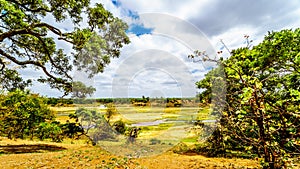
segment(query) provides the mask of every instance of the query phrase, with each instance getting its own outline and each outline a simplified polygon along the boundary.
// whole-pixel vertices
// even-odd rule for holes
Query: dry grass
[[[136,159],[112,155],[99,147],[93,147],[88,145],[81,141],[77,141],[71,145],[70,142],[58,143],[33,141],[21,140],[12,141],[5,138],[1,138],[0,143],[0,164],[0,168],[10,169],[11,168],[64,168],[140,168],[156,169],[163,168],[173,169],[208,168],[258,168],[258,162],[253,160],[241,159],[210,158],[198,155],[188,154],[184,155],[180,155],[168,152],[155,156],[140,158]],[[29,153],[9,154],[1,151],[6,145],[15,146],[36,145],[42,145],[40,144],[61,148],[56,150],[46,149],[41,152]]]
[[[253,160],[241,159],[209,158],[203,156],[191,154],[179,155],[169,151],[159,155],[140,158],[132,158],[120,156],[113,155],[107,152],[102,148],[98,146],[94,147],[86,144],[84,140],[66,140],[62,143],[56,143],[44,141],[14,140],[10,140],[0,137],[0,168],[6,169],[15,168],[19,169],[26,168],[97,168],[101,169],[108,168],[133,168],[140,169],[145,168],[149,169],[153,168],[158,169],[172,169],[209,168],[258,168],[258,161]],[[162,119],[185,119],[195,118],[206,119],[208,112],[198,112],[197,108],[165,108],[147,107],[141,108],[133,107],[118,107],[119,114],[112,119],[112,122],[121,118],[128,123],[132,123],[142,121]],[[175,137],[172,133],[182,134],[177,127],[163,126],[149,126],[149,131],[145,130],[140,133],[139,139],[145,139],[148,144],[150,138],[166,139]],[[68,119],[68,114],[73,112],[79,107],[53,107],[52,110],[57,113],[57,120],[63,123]],[[122,151],[120,148],[114,152]],[[171,128],[176,132],[170,132]],[[195,117],[191,117],[191,112]],[[134,148],[139,150],[139,147]]]

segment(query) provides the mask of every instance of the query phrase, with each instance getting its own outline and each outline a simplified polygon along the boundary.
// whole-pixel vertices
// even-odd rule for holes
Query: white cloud
[[[105,68],[105,72],[96,76],[92,82],[97,89],[95,97],[110,97],[116,95],[113,90],[115,86],[114,80],[121,80],[120,85],[127,80],[126,92],[132,95],[140,96],[145,95],[153,96],[158,94],[166,96],[176,95],[185,90],[192,96],[196,89],[194,83],[203,77],[207,68],[214,65],[207,63],[193,63],[187,59],[187,55],[192,53],[194,49],[205,50],[212,55],[222,47],[220,39],[231,49],[244,46],[244,34],[250,35],[250,39],[254,40],[254,44],[261,42],[267,31],[274,30],[280,30],[284,28],[294,28],[300,26],[298,19],[300,15],[299,2],[295,1],[284,2],[279,0],[276,0],[272,3],[262,0],[254,2],[250,0],[246,0],[242,2],[237,0],[229,0],[225,2],[220,0],[189,0],[185,1],[179,0],[154,0],[150,1],[130,0],[120,0],[121,6],[117,7],[109,0],[101,0],[105,8],[112,12],[114,16],[120,17],[129,24],[136,23],[142,24],[148,28],[153,28],[153,33],[137,36],[131,33],[129,34],[131,43],[123,48],[121,53],[121,57],[117,59],[112,59],[110,64]],[[140,20],[133,18],[128,15],[128,10],[139,14]],[[160,71],[149,70],[149,66],[160,68],[165,68]],[[165,52],[165,55],[150,57],[150,54],[160,54]]]
[[[157,13],[168,14],[174,16],[180,17],[182,19],[186,19],[192,16],[196,15],[200,12],[205,10],[205,8],[210,1],[208,0],[189,0],[185,1],[177,0],[155,0],[147,1],[127,0],[120,0],[122,7],[132,10],[136,11],[141,14],[144,13]]]
[[[139,36],[131,35],[131,44],[123,48],[120,59],[114,59],[110,65],[105,69],[105,73],[97,76],[96,80],[99,85],[100,90],[103,90],[101,84],[105,82],[112,83],[113,87],[108,89],[106,94],[107,95],[113,95],[115,97],[126,97],[147,95],[150,96],[153,91],[161,90],[165,92],[165,95],[171,97],[173,92],[176,96],[191,96],[195,95],[196,91],[194,84],[196,80],[205,73],[205,68],[197,63],[197,68],[199,71],[192,73],[192,69],[195,69],[195,64],[185,58],[193,51],[180,42],[165,36],[144,34],[146,35]],[[175,82],[171,86],[170,83],[165,83],[171,81]],[[104,94],[103,92],[95,94]],[[105,86],[107,89],[110,86]],[[113,90],[112,94],[110,92]]]

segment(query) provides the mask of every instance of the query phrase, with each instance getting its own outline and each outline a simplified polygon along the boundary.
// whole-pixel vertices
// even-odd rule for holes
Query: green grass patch
[[[212,111],[210,108],[202,108],[204,109],[200,109],[198,112],[197,116],[197,120],[204,120],[209,119],[209,117]]]
[[[181,140],[182,142],[187,143],[197,143],[198,141],[197,142],[198,137],[187,137],[189,138],[185,138]]]

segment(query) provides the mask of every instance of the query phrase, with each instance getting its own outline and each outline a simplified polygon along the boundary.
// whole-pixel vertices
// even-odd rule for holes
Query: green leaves
[[[296,152],[300,147],[295,141],[300,139],[299,131],[300,119],[298,115],[300,111],[300,70],[299,57],[300,49],[299,45],[300,39],[300,29],[294,30],[283,30],[279,32],[270,32],[261,43],[251,49],[245,48],[240,48],[232,51],[232,56],[223,62],[224,69],[227,85],[227,92],[225,101],[227,106],[222,112],[221,127],[209,140],[213,147],[221,147],[225,150],[231,151],[238,150],[252,153],[263,157],[266,166],[274,165],[279,168],[288,164],[289,152]],[[197,86],[205,90],[200,94],[202,98],[206,98],[212,94],[210,80],[217,78],[210,71],[203,80],[196,82]],[[276,158],[273,157],[276,153]]]
[[[241,104],[249,103],[248,102],[252,96],[253,92],[253,89],[250,87],[246,87],[248,88],[243,88],[242,90],[243,92],[240,97],[241,97],[242,101],[241,102]]]
[[[299,90],[291,89],[289,90],[291,97],[292,95],[292,101],[300,101],[300,91]]]
[[[5,135],[9,138],[23,138],[30,135],[31,139],[35,133],[38,126],[42,123],[48,120],[53,120],[54,116],[45,103],[45,99],[38,96],[39,95],[32,94],[18,90],[10,92],[6,95],[0,101],[0,107],[6,107],[0,114],[0,118],[2,122],[0,124],[0,128],[1,128],[0,132]]]
[[[104,25],[113,21],[113,17],[111,13],[109,11],[105,10],[102,4],[96,3],[96,6],[93,8],[88,8],[87,15],[88,13],[88,19],[89,19],[88,23],[92,29],[93,31],[96,27],[103,28],[104,28]]]
[[[41,71],[47,77],[43,77],[37,80],[43,83],[49,83],[52,88],[56,88],[68,94],[71,90],[72,86],[71,70],[74,68],[88,72],[90,78],[96,74],[104,71],[104,67],[110,63],[110,58],[119,57],[121,48],[130,41],[125,32],[129,27],[119,19],[115,17],[100,4],[91,5],[89,0],[83,0],[79,1],[71,0],[50,0],[44,1],[40,0],[34,1],[14,1],[0,0],[0,9],[1,13],[0,18],[1,25],[0,30],[0,43],[4,44],[0,49],[0,73],[3,74],[4,68],[12,70],[11,67],[6,66],[8,61],[16,65],[21,66],[13,70],[17,72],[26,67],[30,67]],[[51,26],[61,24],[65,20],[70,20],[74,23],[67,28],[60,30],[60,26]],[[61,48],[61,46],[67,46],[72,45],[73,50],[71,55],[67,55]],[[56,24],[46,22],[51,20],[56,20]],[[17,83],[24,83],[21,77]],[[10,78],[6,76],[0,78]],[[82,18],[84,15],[87,19]],[[74,63],[70,62],[71,59]]]
[[[89,94],[89,96],[93,96],[91,95],[97,90],[94,87],[90,86],[87,87],[85,84],[79,81],[75,81],[74,83],[73,81],[72,94],[73,94],[72,97],[75,98],[82,98],[80,99],[86,98]]]

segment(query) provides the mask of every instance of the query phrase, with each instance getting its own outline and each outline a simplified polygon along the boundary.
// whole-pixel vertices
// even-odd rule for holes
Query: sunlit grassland
[[[31,145],[55,146],[59,148],[63,148],[63,150],[56,151],[50,150],[46,150],[42,152],[30,153],[4,153],[0,154],[0,164],[1,168],[9,169],[12,168],[101,168],[132,168],[141,169],[145,168],[149,169],[172,168],[209,168],[207,169],[216,168],[258,168],[258,161],[246,159],[209,158],[199,155],[185,155],[175,154],[170,151],[146,157],[135,158],[112,154],[108,152],[101,146],[92,146],[88,145],[81,140],[66,140],[61,143],[56,143],[45,141],[39,141],[35,140],[33,141],[16,139],[18,140],[8,140],[10,139],[0,137],[0,147],[2,151],[6,145],[16,146],[15,150],[23,146],[25,147]],[[140,149],[140,147],[133,145],[127,145],[131,148]],[[169,146],[167,145],[159,145],[162,146]]]
[[[47,146],[52,145],[64,148],[61,150],[42,150],[32,153],[9,154],[4,152],[0,154],[0,166],[6,168],[44,168],[42,167],[56,168],[144,168],[173,168],[180,166],[184,168],[189,168],[194,164],[193,168],[213,168],[227,166],[233,166],[234,163],[237,166],[257,166],[257,161],[252,160],[228,159],[219,158],[212,159],[201,156],[190,156],[174,154],[172,149],[180,142],[182,142],[189,146],[197,142],[197,137],[187,135],[188,129],[193,126],[193,122],[197,120],[202,120],[213,119],[214,117],[210,116],[211,111],[209,108],[193,107],[179,107],[175,108],[155,107],[135,107],[127,105],[116,105],[117,112],[111,119],[110,123],[112,124],[117,120],[123,120],[129,128],[139,123],[161,121],[163,122],[153,125],[139,126],[141,129],[135,143],[133,144],[126,142],[128,136],[120,135],[120,141],[100,141],[96,147],[87,144],[87,139],[83,138],[78,140],[66,139],[61,143],[54,143],[49,140],[43,141],[35,140],[31,141],[27,140],[15,140],[0,139],[0,145],[15,145],[19,148],[23,146],[27,149],[31,145]],[[98,113],[105,114],[105,109],[95,106],[90,105],[86,106],[80,105],[76,105],[72,107],[50,107],[56,116],[56,120],[65,123],[69,118],[69,114],[73,113],[79,108],[85,108],[98,111]],[[147,157],[143,157],[143,153],[146,154]]]
[[[211,111],[207,108],[191,107],[165,108],[167,107],[139,107],[127,106],[125,107],[121,105],[116,105],[118,114],[113,115],[112,122],[121,119],[128,123],[134,123],[144,121],[151,121],[163,119],[184,120],[188,120],[207,119],[208,115]],[[75,112],[77,108],[84,107],[84,105],[78,105],[73,107],[51,107],[50,109],[54,112],[57,117],[57,120],[65,121],[68,119],[68,115]],[[105,109],[99,107],[93,106],[85,107],[85,108],[92,109],[104,114],[105,113]]]
[[[138,139],[143,140],[148,140],[156,137],[168,143],[175,141],[169,138],[173,138],[177,141],[182,138],[184,142],[186,141],[189,143],[192,139],[195,143],[197,139],[193,136],[187,135],[189,128],[193,126],[193,122],[197,120],[203,120],[212,119],[211,115],[210,117],[211,109],[207,107],[206,108],[196,107],[167,107],[136,107],[128,105],[116,105],[117,113],[113,115],[109,122],[112,124],[118,120],[124,121],[128,127],[137,126],[142,129],[140,130]],[[85,105],[79,105],[72,107],[51,107],[51,110],[55,112],[56,116],[56,119],[62,123],[64,123],[69,119],[68,115],[75,112],[79,108],[83,108]],[[94,106],[89,105],[84,108],[95,110],[101,114],[105,114],[106,109]],[[148,125],[140,125],[145,122],[150,124]],[[152,123],[159,122],[156,124],[151,124]]]

